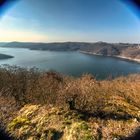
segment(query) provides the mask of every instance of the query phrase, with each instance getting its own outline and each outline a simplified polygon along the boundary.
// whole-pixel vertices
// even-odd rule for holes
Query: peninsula
[[[13,58],[13,56],[4,54],[0,54],[0,59],[6,59]]]

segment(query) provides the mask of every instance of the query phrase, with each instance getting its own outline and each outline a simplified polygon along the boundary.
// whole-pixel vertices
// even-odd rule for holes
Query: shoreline
[[[128,57],[117,55],[106,55],[98,54],[91,52],[83,51],[79,51],[80,53],[93,55],[100,56],[112,57],[120,59],[127,61],[134,62],[140,64],[140,59],[135,59]]]

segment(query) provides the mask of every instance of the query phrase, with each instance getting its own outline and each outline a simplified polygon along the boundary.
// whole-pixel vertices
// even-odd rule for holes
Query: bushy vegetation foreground
[[[138,74],[130,75],[126,77],[121,77],[114,79],[110,79],[99,81],[96,80],[92,75],[88,74],[82,76],[78,78],[74,78],[69,76],[65,76],[55,72],[40,72],[36,69],[27,69],[16,67],[5,66],[5,67],[0,68],[0,119],[1,127],[5,127],[6,131],[15,138],[23,140],[93,140],[120,140],[125,139],[129,136],[133,134],[140,125],[140,75]]]

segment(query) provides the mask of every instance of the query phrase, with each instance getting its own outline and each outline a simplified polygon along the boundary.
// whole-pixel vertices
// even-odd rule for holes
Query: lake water
[[[79,76],[83,74],[84,73],[90,73],[97,77],[97,79],[103,79],[109,77],[110,75],[114,76],[125,75],[132,73],[140,73],[140,64],[139,64],[132,62],[122,60],[115,58],[110,57],[98,56],[82,54],[78,52],[65,52],[45,51],[33,50],[25,49],[19,48],[21,49],[13,48],[0,48],[0,53],[6,54],[14,56],[14,58],[10,59],[0,60],[0,65],[5,64],[16,65],[24,67],[34,67],[34,66],[42,70],[54,70],[64,74],[66,74],[74,76]]]

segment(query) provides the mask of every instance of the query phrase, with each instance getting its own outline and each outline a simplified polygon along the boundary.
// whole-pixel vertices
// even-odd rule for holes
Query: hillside
[[[43,50],[60,51],[79,51],[83,53],[85,53],[97,55],[111,56],[118,57],[124,59],[140,62],[140,47],[138,44],[120,43],[111,43],[101,42],[91,43],[77,42],[73,42],[55,43],[38,43],[14,42],[9,42],[11,43],[7,43],[0,46],[5,47],[9,47],[24,48],[28,48],[34,50]]]
[[[140,127],[140,100],[139,96],[140,90],[140,74],[130,75],[126,77],[119,77],[115,79],[109,79],[98,81],[91,75],[84,75],[78,78],[71,77],[62,75],[58,73],[50,71],[51,72],[40,72],[34,68],[29,70],[17,67],[12,67],[8,66],[0,69],[0,121],[3,125],[9,134],[18,139],[23,140],[93,140],[120,140],[125,139],[131,135],[136,131],[136,128]]]

